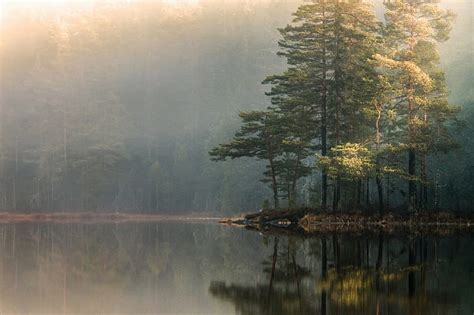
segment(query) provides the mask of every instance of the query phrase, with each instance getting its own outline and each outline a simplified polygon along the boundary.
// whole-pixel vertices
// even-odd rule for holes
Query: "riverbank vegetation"
[[[311,205],[322,210],[371,209],[375,205],[380,214],[396,207],[414,212],[440,208],[440,183],[439,175],[441,166],[439,156],[457,149],[460,143],[455,141],[453,131],[459,123],[458,115],[459,107],[450,103],[445,75],[440,66],[439,44],[447,40],[454,20],[452,12],[441,8],[435,1],[386,1],[384,20],[379,20],[371,6],[362,1],[317,1],[299,6],[292,22],[279,30],[281,36],[278,55],[286,59],[288,67],[284,72],[267,77],[263,82],[271,87],[266,94],[272,103],[266,110],[241,111],[242,126],[231,141],[220,145],[209,152],[214,161],[250,157],[267,162],[262,181],[269,184],[273,196],[272,205],[265,203],[264,208],[297,207],[301,205],[300,198],[309,191],[319,191]],[[305,188],[299,183],[308,178],[314,179]],[[370,199],[375,188],[377,201]]]

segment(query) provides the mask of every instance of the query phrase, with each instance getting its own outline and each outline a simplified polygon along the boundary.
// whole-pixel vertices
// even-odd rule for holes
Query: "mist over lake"
[[[5,0],[0,5],[0,314],[473,314],[474,149],[473,4],[471,0],[420,1],[416,0],[366,1],[311,0]]]

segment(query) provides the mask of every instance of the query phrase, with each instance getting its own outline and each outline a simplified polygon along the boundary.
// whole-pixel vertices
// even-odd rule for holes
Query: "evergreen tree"
[[[281,129],[283,133],[282,144],[282,150],[284,153],[282,157],[282,168],[285,169],[282,184],[282,190],[285,194],[289,204],[293,206],[296,201],[297,183],[298,179],[309,175],[313,168],[308,165],[309,159],[312,155],[316,147],[313,140],[317,137],[317,132],[314,108],[310,100],[314,99],[314,94],[309,84],[308,72],[297,68],[289,68],[285,73],[268,77],[264,80],[263,84],[272,84],[271,92],[265,93],[271,97],[272,107],[279,115],[279,121]]]
[[[371,95],[364,95],[356,93],[363,88],[365,74],[371,69],[367,64],[368,59],[375,53],[376,44],[378,40],[378,30],[380,26],[370,6],[361,2],[349,2],[321,0],[299,7],[295,13],[293,23],[280,30],[283,38],[279,43],[281,50],[280,55],[286,57],[290,66],[306,72],[307,82],[299,87],[307,90],[307,101],[313,108],[316,123],[313,127],[319,129],[319,147],[322,158],[326,157],[330,148],[356,139],[355,135],[362,135],[361,130],[364,120],[364,113],[363,109]],[[325,209],[328,205],[328,177],[327,170],[322,162],[322,190],[321,207]],[[335,174],[333,209],[338,209],[341,193],[341,185],[340,176]]]
[[[214,161],[224,160],[228,158],[254,157],[258,159],[267,161],[264,182],[269,182],[273,193],[274,207],[279,208],[279,184],[278,179],[281,174],[281,161],[277,161],[281,153],[282,135],[276,113],[270,111],[258,111],[242,112],[239,114],[243,124],[240,131],[236,133],[232,141],[226,144],[222,144],[208,152]]]
[[[445,145],[438,142],[449,137],[446,132],[447,121],[454,117],[455,109],[448,104],[443,72],[438,68],[439,60],[437,49],[437,43],[447,40],[454,14],[448,11],[440,9],[434,1],[407,0],[386,2],[386,11],[385,45],[387,50],[384,55],[378,54],[376,58],[390,79],[392,93],[391,101],[395,111],[401,132],[401,136],[398,140],[398,150],[408,152],[408,201],[410,209],[417,208],[417,200],[416,184],[419,180],[426,186],[427,176],[426,154]],[[427,190],[423,188],[419,194],[419,200],[426,204]],[[421,172],[417,175],[416,169],[417,155],[421,166]],[[441,137],[441,133],[437,134],[433,130],[442,131],[445,137]]]

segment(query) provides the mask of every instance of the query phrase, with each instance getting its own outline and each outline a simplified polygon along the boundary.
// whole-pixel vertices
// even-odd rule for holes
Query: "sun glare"
[[[194,5],[199,3],[199,0],[162,0],[161,2],[165,3],[165,4],[177,6],[180,5]]]
[[[136,2],[147,1],[151,1],[172,7],[191,6],[197,5],[201,3],[201,0],[0,0],[0,28],[4,25],[3,22],[7,20],[11,13],[16,9],[20,8],[37,9],[41,10],[44,9],[48,10],[53,9],[80,8],[93,7],[97,4],[114,4],[123,3],[127,4]]]
[[[60,6],[70,3],[87,2],[91,2],[87,0],[86,1],[82,0],[7,0],[3,2],[5,6],[15,4],[36,5]]]
[[[0,0],[0,22],[3,15],[8,14],[9,8],[21,7],[40,8],[57,8],[73,6],[76,7],[80,7],[90,5],[105,3],[119,3],[117,2],[126,3],[139,2],[143,0]],[[192,5],[196,5],[200,3],[200,0],[151,0],[160,3],[171,6]],[[144,0],[149,2],[150,0]]]
[[[135,2],[141,0],[118,0],[120,1],[114,0],[4,0],[0,2],[0,6],[6,6],[14,4],[24,4],[39,5],[56,6],[60,6],[68,4],[74,4],[89,3],[96,2],[94,3],[107,2]],[[198,4],[200,0],[153,0],[159,2],[166,4],[172,5],[191,4]]]

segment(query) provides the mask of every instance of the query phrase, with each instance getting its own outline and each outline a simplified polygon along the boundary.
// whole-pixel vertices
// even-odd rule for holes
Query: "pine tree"
[[[258,159],[267,161],[265,177],[262,181],[270,183],[273,195],[275,209],[279,207],[279,183],[278,178],[281,173],[280,162],[277,160],[281,153],[282,136],[278,122],[277,116],[274,112],[270,111],[259,111],[241,112],[239,115],[242,120],[242,125],[240,131],[236,133],[232,141],[228,143],[220,145],[209,152],[213,161],[220,161],[229,158],[254,157]]]
[[[399,150],[408,152],[408,202],[411,210],[417,207],[416,188],[416,182],[420,180],[426,184],[426,154],[434,149],[435,137],[431,130],[434,123],[438,128],[445,129],[446,121],[452,118],[455,111],[448,103],[444,80],[444,76],[437,66],[439,59],[437,49],[437,43],[447,40],[454,15],[448,11],[440,9],[434,1],[407,0],[387,2],[385,37],[387,50],[384,55],[377,55],[376,58],[391,79],[392,90],[391,101],[399,121],[404,121],[399,125],[402,131],[400,140]],[[417,176],[416,168],[417,154],[421,160],[422,169],[421,176]],[[427,197],[427,190],[423,189],[423,199]]]
[[[286,57],[290,66],[306,73],[307,81],[301,88],[309,90],[306,94],[308,98],[307,102],[313,107],[312,112],[316,115],[313,120],[317,122],[313,127],[319,129],[319,147],[322,159],[326,157],[330,148],[354,140],[363,125],[363,108],[368,97],[354,92],[360,90],[363,83],[363,78],[369,68],[367,64],[368,59],[373,55],[378,32],[380,25],[377,21],[373,12],[369,6],[361,2],[349,2],[321,0],[313,3],[301,6],[294,14],[295,18],[291,24],[280,30],[283,38],[279,43],[281,50],[280,55]],[[328,208],[328,176],[326,167],[322,167],[322,189],[321,208]],[[341,185],[340,176],[336,174],[334,188],[333,209],[338,209],[341,193]]]
[[[283,153],[282,158],[282,168],[285,170],[282,183],[282,190],[286,195],[289,205],[294,205],[296,201],[297,183],[298,179],[309,175],[313,168],[307,165],[309,157],[313,154],[315,147],[312,141],[317,135],[317,129],[314,128],[316,123],[315,119],[314,107],[310,101],[314,98],[312,90],[308,84],[309,80],[307,71],[303,71],[297,68],[289,68],[285,73],[268,77],[264,80],[263,84],[272,84],[271,92],[265,93],[271,97],[272,106],[273,110],[279,114],[279,121],[283,136],[281,145]]]

